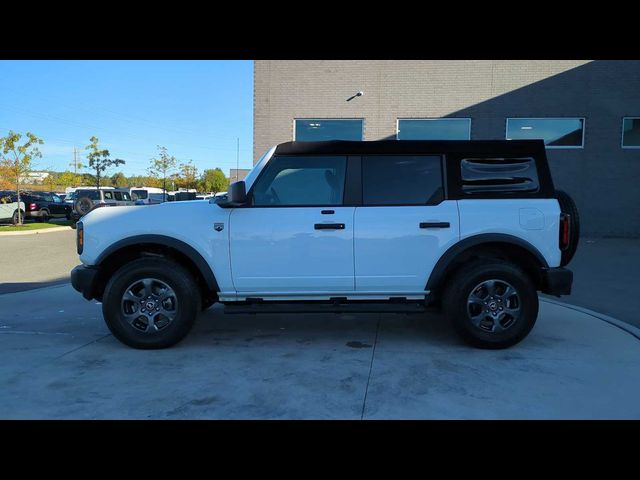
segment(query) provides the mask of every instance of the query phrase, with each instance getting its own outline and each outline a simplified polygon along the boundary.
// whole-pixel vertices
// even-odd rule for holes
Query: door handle
[[[345,229],[345,224],[343,223],[318,223],[313,226],[317,230],[341,230]]]
[[[447,222],[421,222],[419,225],[421,229],[432,228],[449,228],[451,223]]]

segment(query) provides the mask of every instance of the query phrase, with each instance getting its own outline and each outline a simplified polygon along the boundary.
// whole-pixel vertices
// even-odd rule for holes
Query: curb
[[[28,230],[23,232],[19,231],[15,231],[3,232],[0,229],[0,236],[26,235],[40,234],[43,233],[58,232],[68,230],[72,230],[71,226],[59,226],[61,227],[43,228],[45,229]]]
[[[551,299],[544,297],[546,298],[539,298],[540,301],[564,307],[593,317],[610,324],[630,334],[639,340],[640,340],[640,328],[639,328],[615,318],[589,309]]]

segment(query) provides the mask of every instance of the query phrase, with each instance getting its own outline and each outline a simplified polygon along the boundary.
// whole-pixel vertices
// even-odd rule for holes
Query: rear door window
[[[376,156],[362,156],[363,200],[363,206],[424,205],[431,205],[439,203],[443,200],[443,189],[441,157],[437,155],[424,155],[420,156],[404,155],[374,155]]]

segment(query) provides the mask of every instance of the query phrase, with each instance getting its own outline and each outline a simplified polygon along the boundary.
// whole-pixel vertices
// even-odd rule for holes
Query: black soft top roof
[[[466,155],[480,154],[505,155],[512,155],[533,154],[541,151],[544,152],[545,146],[543,140],[449,140],[445,141],[405,140],[355,141],[336,141],[311,142],[295,141],[278,144],[275,151],[275,155],[334,154],[354,155],[375,154],[423,154],[434,153],[438,154],[455,153],[462,153]]]

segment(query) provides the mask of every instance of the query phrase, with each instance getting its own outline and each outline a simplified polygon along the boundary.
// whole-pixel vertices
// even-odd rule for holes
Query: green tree
[[[50,191],[54,191],[59,184],[59,173],[52,171],[47,172],[49,173],[47,177],[45,178],[43,183],[46,183]]]
[[[208,169],[204,170],[200,183],[201,185],[201,190],[204,192],[211,192],[216,193],[221,192],[227,190],[229,184],[229,180],[226,177],[223,172],[219,167],[214,169]]]
[[[157,147],[159,152],[157,158],[152,158],[150,168],[149,166],[148,171],[151,176],[162,180],[163,196],[163,201],[166,201],[166,184],[168,176],[172,173],[176,166],[177,162],[176,158],[168,154],[166,147],[162,147],[158,145]]]
[[[197,188],[198,180],[198,171],[196,167],[190,159],[188,162],[180,165],[180,170],[178,180],[175,182],[181,187],[190,189],[193,188]]]
[[[61,173],[57,174],[57,181],[59,186],[64,187],[70,187],[76,185],[77,181],[76,175],[72,172],[67,170]]]
[[[99,139],[93,135],[90,139],[90,144],[85,149],[90,151],[87,157],[89,164],[89,168],[95,171],[96,185],[99,190],[100,186],[100,180],[101,176],[109,167],[121,165],[126,163],[123,159],[110,159],[110,152],[106,149],[100,149],[99,144]]]
[[[121,172],[118,172],[111,176],[111,185],[115,187],[125,187],[128,185],[128,181],[126,176]]]
[[[127,178],[127,186],[132,187],[139,187],[144,186],[155,187],[159,188],[163,186],[162,184],[162,180],[152,176],[142,176],[139,175],[135,176],[131,176]]]
[[[42,156],[37,146],[45,142],[30,132],[26,133],[26,139],[21,143],[22,134],[16,133],[10,130],[7,136],[0,138],[0,163],[11,179],[15,187],[18,202],[20,202],[20,187],[22,182],[32,169],[34,158],[41,158]],[[21,211],[18,207],[18,224],[22,223]]]

